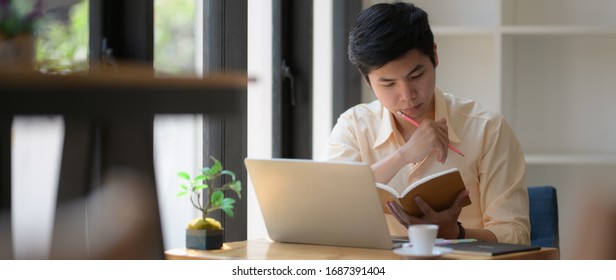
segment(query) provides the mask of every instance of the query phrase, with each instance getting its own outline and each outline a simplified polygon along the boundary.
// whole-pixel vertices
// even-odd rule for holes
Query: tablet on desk
[[[246,159],[245,163],[259,203],[269,236],[274,241],[283,242],[385,249],[393,249],[393,244],[375,185],[375,181],[370,167],[367,163],[345,162],[322,162],[309,160],[287,159]]]

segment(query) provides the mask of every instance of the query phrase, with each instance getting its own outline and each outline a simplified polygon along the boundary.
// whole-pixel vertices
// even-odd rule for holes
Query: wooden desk
[[[389,250],[341,247],[285,243],[274,242],[260,238],[259,240],[254,240],[225,243],[222,249],[218,250],[196,250],[183,248],[167,250],[165,253],[166,258],[170,260],[202,260],[206,259],[227,260],[235,259],[250,260],[324,260],[328,259],[333,260],[399,260],[403,258]],[[514,260],[552,260],[559,259],[559,251],[555,248],[542,248],[542,250],[502,255],[493,257],[487,257],[470,255],[450,254],[446,254],[440,259],[485,260],[495,259]]]

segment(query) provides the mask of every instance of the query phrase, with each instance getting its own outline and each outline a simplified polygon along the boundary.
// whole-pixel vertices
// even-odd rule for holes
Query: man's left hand
[[[435,211],[420,197],[415,197],[415,201],[418,207],[424,214],[422,217],[410,216],[396,203],[392,201],[388,202],[387,206],[391,214],[403,225],[407,227],[413,224],[435,224],[439,226],[439,230],[438,237],[448,239],[454,239],[458,237],[459,229],[457,222],[462,209],[465,198],[468,197],[468,190],[463,190],[458,194],[452,207],[448,209],[439,212]]]

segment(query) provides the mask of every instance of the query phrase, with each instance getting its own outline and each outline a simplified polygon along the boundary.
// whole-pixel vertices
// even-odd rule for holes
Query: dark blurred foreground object
[[[156,187],[149,177],[133,170],[110,170],[103,180],[102,185],[86,197],[64,202],[57,206],[51,257],[53,259],[161,259],[163,247],[156,194],[151,190]],[[84,236],[88,238],[87,242],[81,243],[75,240],[81,240]]]
[[[1,258],[13,258],[11,231],[11,125],[14,115],[62,115],[65,123],[65,134],[63,147],[51,257],[61,259],[118,258],[163,259],[163,249],[154,170],[153,141],[153,122],[155,114],[206,114],[210,116],[224,116],[220,126],[230,123],[229,127],[240,131],[235,139],[225,139],[223,129],[217,134],[208,132],[212,139],[217,139],[239,151],[246,151],[241,135],[245,129],[246,84],[247,80],[246,74],[213,74],[202,79],[169,79],[155,78],[151,67],[122,66],[114,69],[98,72],[92,71],[86,75],[44,75],[27,71],[7,72],[0,68],[0,213],[5,213],[5,218],[0,221],[3,233],[0,240]],[[132,216],[120,221],[122,215],[133,215],[124,211],[116,213],[114,208],[134,207],[123,203],[139,205],[151,226],[130,226],[126,228],[114,228],[114,223],[121,225],[139,224],[143,221]],[[136,185],[140,197],[133,202],[125,200],[112,188],[106,189],[110,181],[112,186]],[[134,230],[139,230],[142,241],[151,243],[145,246],[114,238],[114,234],[104,231],[115,229],[130,240]],[[108,245],[114,248],[117,241],[135,250],[131,252],[108,252],[102,249]],[[131,198],[130,190],[125,190]]]

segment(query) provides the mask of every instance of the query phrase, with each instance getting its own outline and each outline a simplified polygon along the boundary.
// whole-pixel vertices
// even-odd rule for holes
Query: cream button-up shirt
[[[435,91],[435,119],[446,118],[450,143],[464,153],[465,158],[449,150],[445,165],[436,161],[436,153],[431,153],[421,162],[405,166],[386,184],[400,191],[413,182],[433,173],[455,167],[459,169],[468,190],[472,204],[463,208],[459,220],[466,228],[484,228],[492,231],[500,242],[530,244],[529,206],[525,175],[525,159],[521,148],[511,128],[502,116],[483,108],[476,102],[444,93],[437,87]],[[394,123],[394,116],[378,100],[371,103],[357,105],[343,113],[339,118],[331,133],[322,160],[365,162],[372,165],[399,149],[405,142]],[[392,235],[407,235],[406,229],[387,213],[388,226]]]

